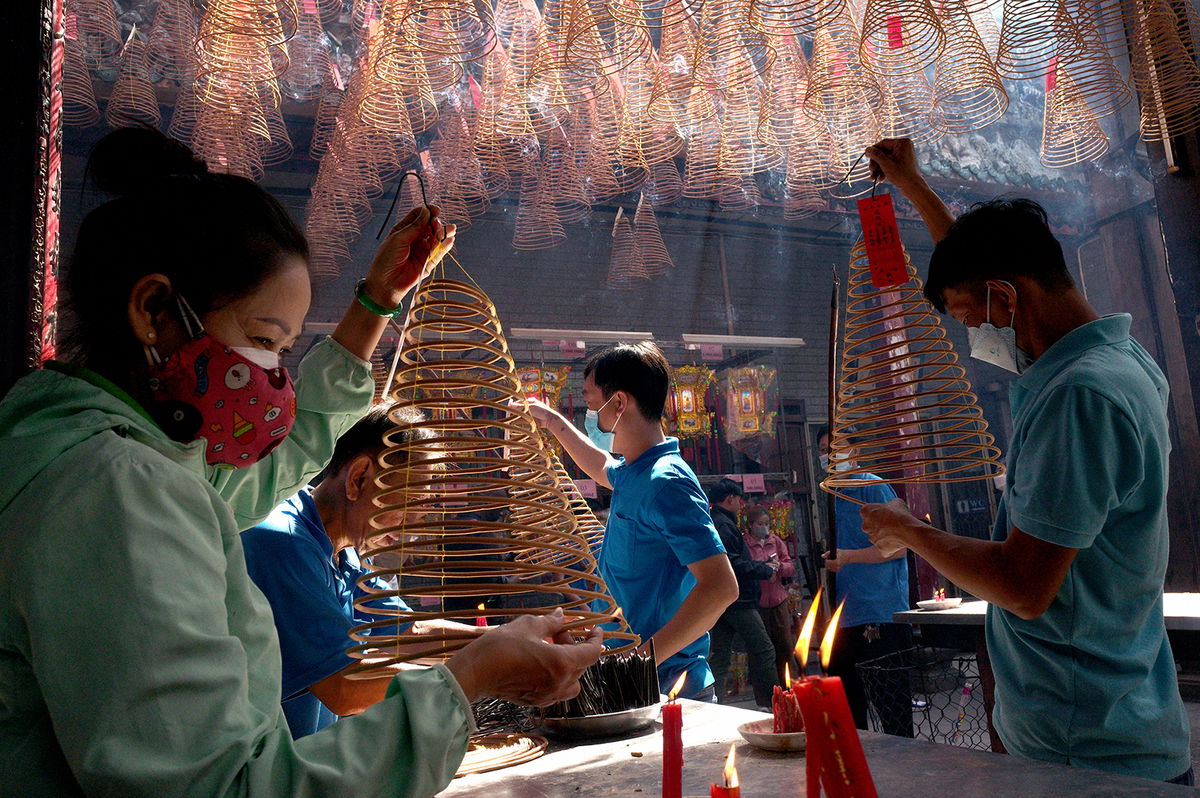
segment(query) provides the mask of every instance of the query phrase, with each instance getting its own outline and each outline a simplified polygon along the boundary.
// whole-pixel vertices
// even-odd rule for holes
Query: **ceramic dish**
[[[927,600],[917,602],[918,608],[924,611],[931,611],[951,609],[959,607],[962,602],[962,598],[957,597],[953,598],[948,598],[940,600]]]
[[[739,732],[746,741],[758,748],[773,751],[801,751],[805,749],[806,736],[804,732],[784,733],[773,733],[773,718],[766,718],[741,724],[738,728]]]

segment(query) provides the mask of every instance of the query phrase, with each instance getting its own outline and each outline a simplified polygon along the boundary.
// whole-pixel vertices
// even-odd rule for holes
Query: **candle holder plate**
[[[918,608],[923,611],[935,611],[951,609],[959,607],[962,602],[962,597],[955,597],[938,600],[934,599],[921,601],[917,602]]]
[[[773,718],[767,718],[747,722],[738,726],[738,731],[745,740],[756,747],[764,750],[784,752],[801,751],[805,750],[806,744],[806,736],[805,732],[773,733]]]
[[[653,726],[660,711],[660,704],[652,704],[646,706],[610,713],[571,718],[562,718],[538,716],[537,719],[545,731],[556,737],[574,739],[615,736],[629,733]]]

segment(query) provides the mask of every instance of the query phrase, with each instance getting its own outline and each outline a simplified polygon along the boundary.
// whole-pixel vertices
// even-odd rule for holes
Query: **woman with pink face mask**
[[[280,709],[280,651],[269,605],[248,578],[239,535],[323,468],[338,437],[368,409],[375,389],[367,362],[389,318],[431,263],[437,239],[455,234],[440,224],[436,207],[415,209],[391,230],[332,337],[316,345],[300,363],[295,384],[278,361],[300,334],[311,296],[307,242],[283,208],[251,180],[211,172],[184,146],[148,128],[116,131],[98,143],[89,167],[97,186],[115,196],[84,218],[66,275],[68,326],[64,359],[20,379],[0,404],[0,772],[0,784],[21,795],[433,795],[449,782],[465,750],[472,723],[469,702],[485,695],[546,704],[577,693],[579,673],[601,654],[597,637],[577,645],[562,631],[562,615],[525,618],[480,638],[442,666],[394,676],[385,699],[365,713],[294,743]]]

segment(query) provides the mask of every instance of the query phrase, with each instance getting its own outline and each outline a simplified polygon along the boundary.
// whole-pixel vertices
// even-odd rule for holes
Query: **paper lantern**
[[[405,324],[393,398],[397,410],[414,407],[427,416],[418,426],[432,435],[406,444],[386,433],[377,476],[372,525],[378,533],[361,550],[374,576],[397,577],[395,590],[380,590],[362,580],[369,595],[360,605],[382,596],[402,596],[413,610],[351,629],[350,656],[363,661],[359,673],[378,676],[378,668],[419,659],[446,658],[475,636],[451,632],[369,635],[370,630],[400,622],[450,618],[468,622],[478,616],[542,613],[546,608],[444,610],[442,599],[542,594],[556,597],[569,618],[565,628],[577,634],[597,623],[617,622],[617,631],[605,634],[623,645],[613,651],[629,650],[640,641],[619,618],[586,540],[579,532],[576,515],[530,413],[494,305],[477,285],[435,274],[418,288]],[[371,561],[381,554],[386,566]]]
[[[921,282],[906,254],[908,281],[888,289],[874,289],[864,245],[861,238],[852,249],[836,406],[830,429],[831,464],[849,464],[847,470],[831,470],[820,484],[823,490],[856,502],[845,490],[862,484],[859,475],[873,474],[892,484],[928,484],[989,479],[1004,472],[999,451],[939,317],[923,295]]]
[[[710,415],[706,405],[706,394],[714,379],[714,372],[706,366],[681,366],[672,370],[673,383],[668,393],[666,409],[672,432],[680,439],[709,437],[712,432]]]
[[[718,378],[721,392],[725,401],[725,412],[723,423],[725,438],[729,443],[761,435],[773,436],[777,415],[776,411],[770,409],[767,400],[767,392],[776,379],[776,370],[765,366],[732,368],[721,372]]]

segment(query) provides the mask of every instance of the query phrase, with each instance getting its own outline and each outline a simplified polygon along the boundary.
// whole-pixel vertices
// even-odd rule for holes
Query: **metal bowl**
[[[539,716],[540,723],[547,732],[557,737],[575,739],[613,736],[628,733],[649,727],[654,724],[660,709],[658,703],[618,712],[572,718],[560,718]]]

